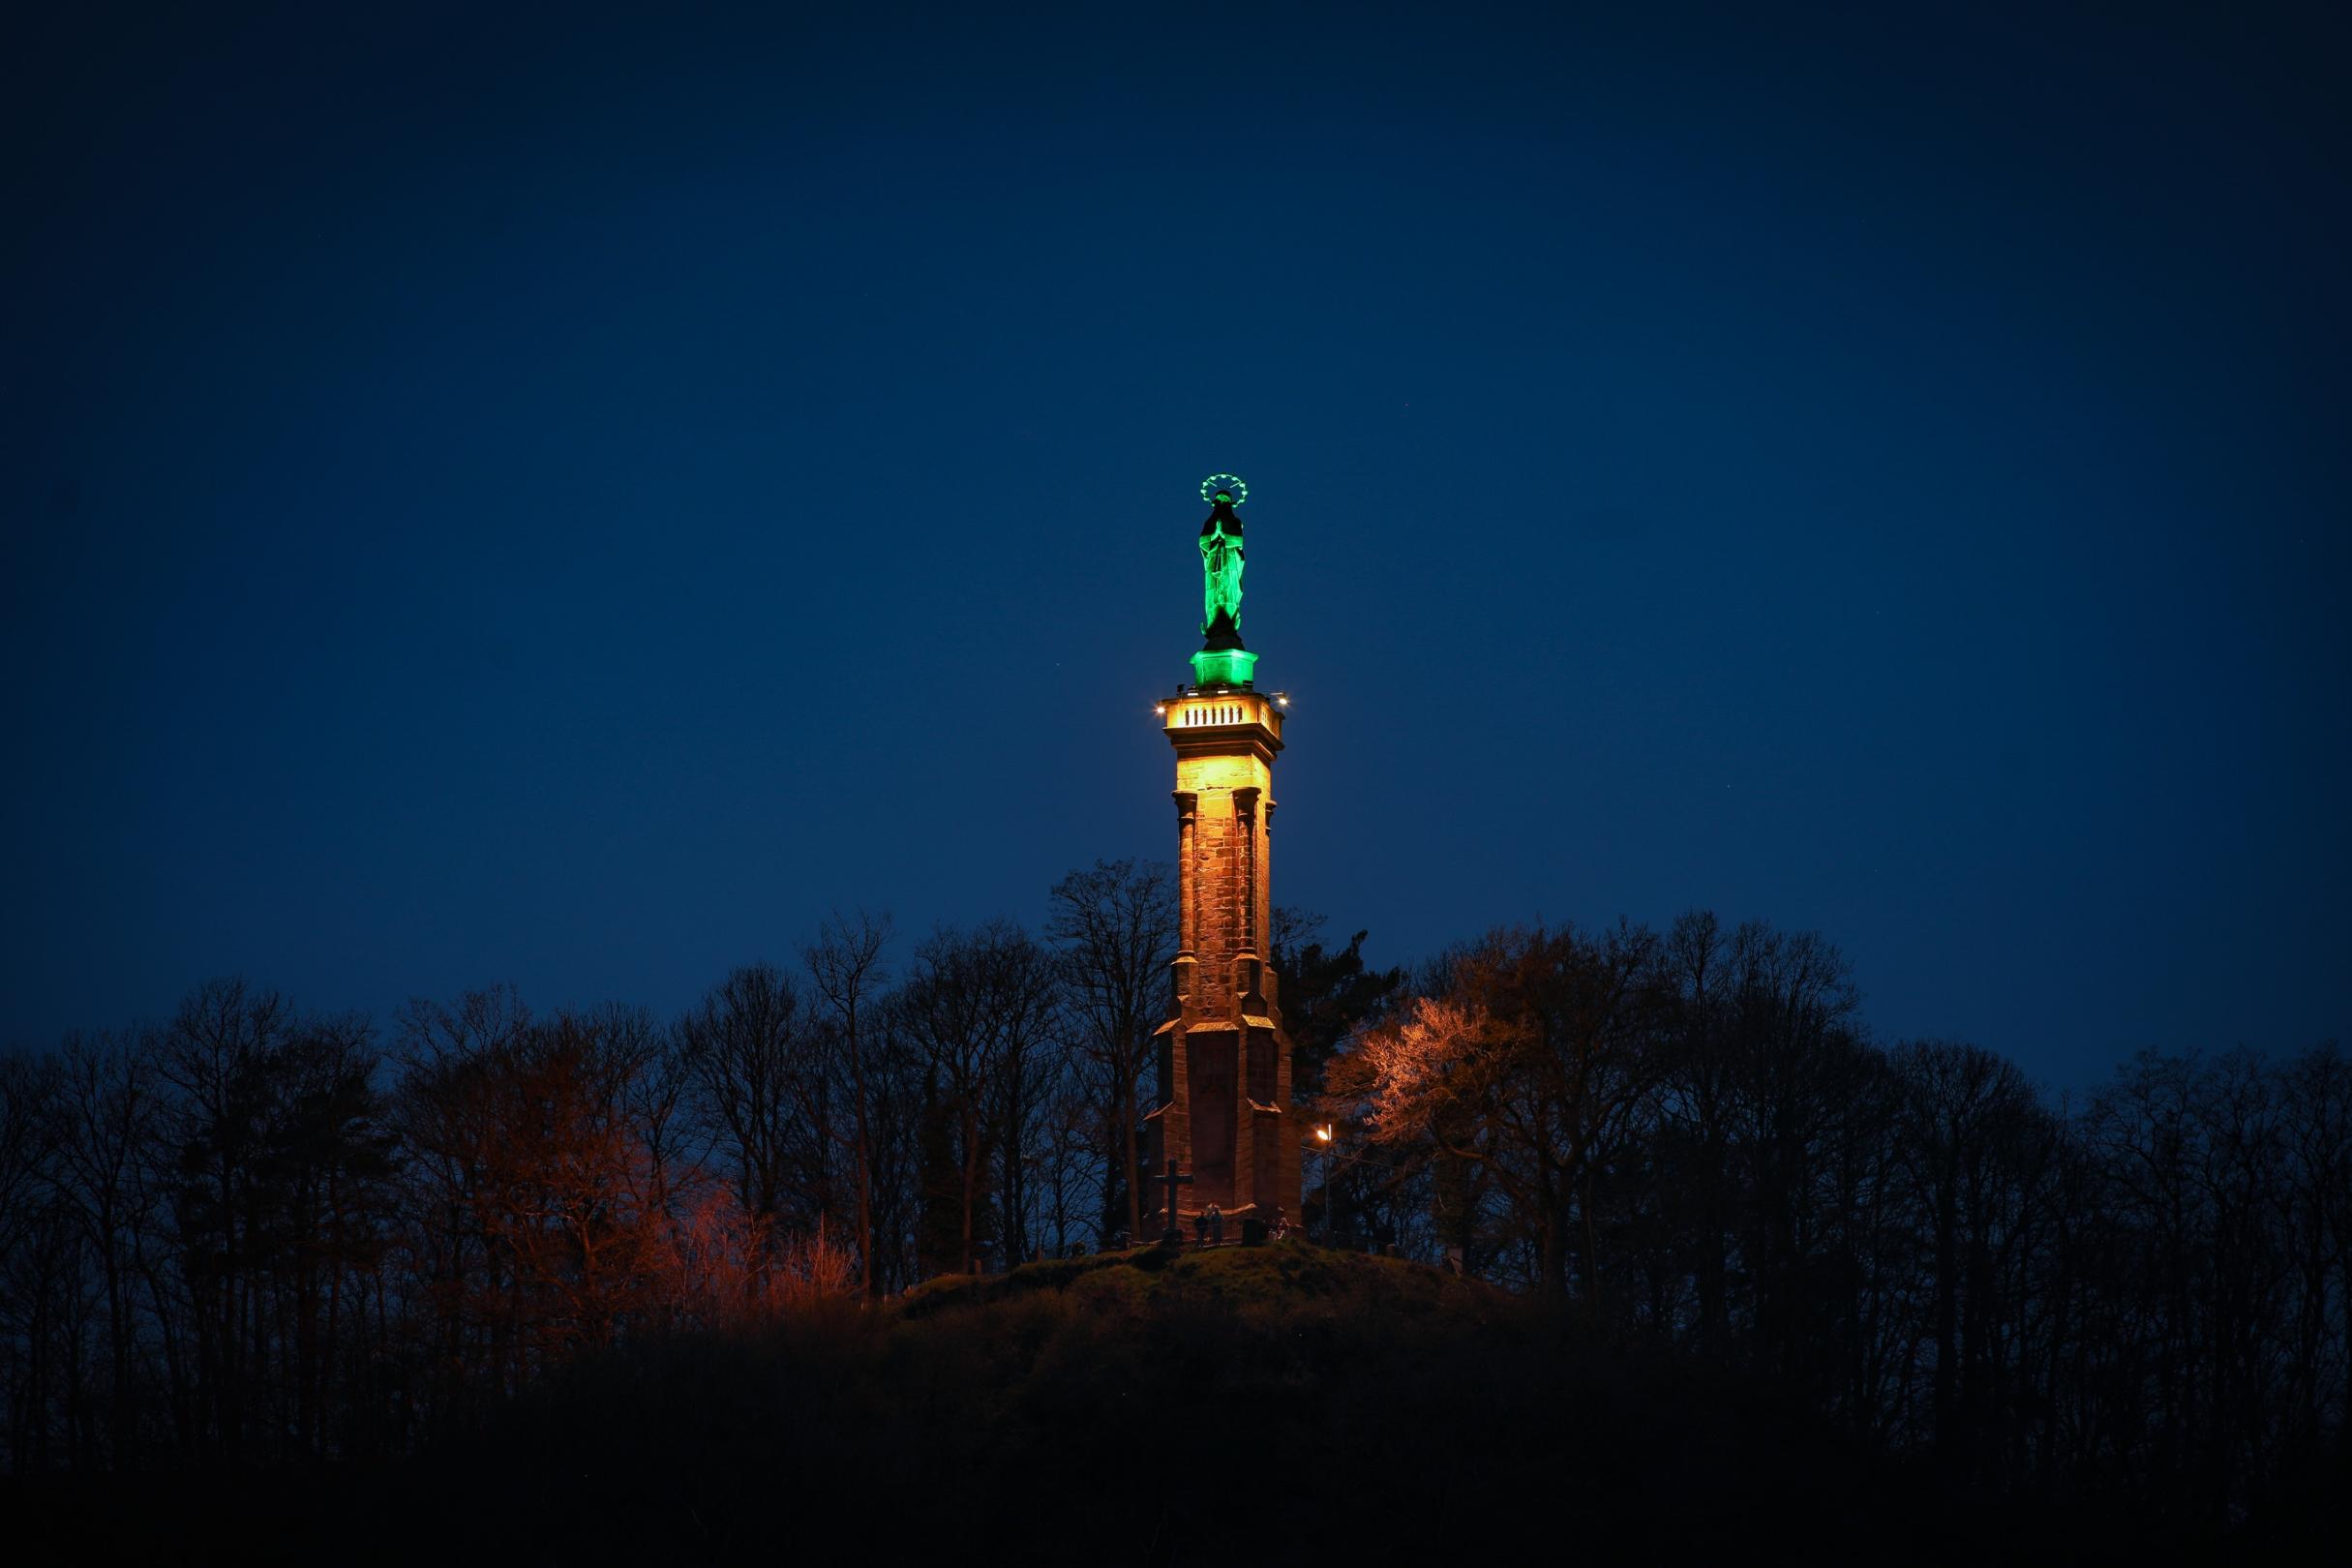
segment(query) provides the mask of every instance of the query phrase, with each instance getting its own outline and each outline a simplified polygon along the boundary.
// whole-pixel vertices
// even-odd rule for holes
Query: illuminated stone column
[[[1179,948],[1171,966],[1172,985],[1172,1010],[1181,1013],[1193,994],[1193,976],[1196,969],[1196,876],[1193,864],[1197,823],[1197,795],[1178,790],[1173,796],[1179,812]]]
[[[1182,1222],[1213,1201],[1232,1218],[1227,1239],[1238,1239],[1240,1218],[1253,1213],[1270,1220],[1277,1206],[1296,1221],[1300,1195],[1299,1125],[1290,1108],[1291,1052],[1265,960],[1272,910],[1268,855],[1274,758],[1283,749],[1282,703],[1251,682],[1254,658],[1239,643],[1239,570],[1227,551],[1237,556],[1241,534],[1230,497],[1221,491],[1203,534],[1211,616],[1194,668],[1200,679],[1161,706],[1162,727],[1177,756],[1180,950],[1171,966],[1172,1014],[1160,1031],[1151,1159],[1155,1170],[1170,1158],[1194,1178],[1179,1198]]]

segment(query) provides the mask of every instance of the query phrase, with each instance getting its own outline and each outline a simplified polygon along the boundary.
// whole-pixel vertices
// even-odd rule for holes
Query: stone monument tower
[[[1242,645],[1240,609],[1244,540],[1239,511],[1248,490],[1234,475],[1216,475],[1201,488],[1211,509],[1199,535],[1204,580],[1203,647],[1191,658],[1194,679],[1159,707],[1165,734],[1175,750],[1180,917],[1170,1016],[1158,1035],[1156,1109],[1149,1116],[1150,1176],[1177,1170],[1190,1180],[1155,1182],[1161,1225],[1178,1227],[1212,1202],[1230,1217],[1300,1217],[1301,1131],[1290,1109],[1291,1053],[1269,963],[1271,768],[1282,747],[1286,698],[1254,689],[1254,655]]]

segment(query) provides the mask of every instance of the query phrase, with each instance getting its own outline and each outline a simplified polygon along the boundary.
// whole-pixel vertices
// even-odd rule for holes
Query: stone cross
[[[1169,1245],[1182,1245],[1182,1235],[1179,1227],[1178,1191],[1179,1185],[1191,1185],[1194,1179],[1191,1175],[1179,1173],[1176,1160],[1172,1156],[1166,1161],[1164,1173],[1152,1179],[1166,1185],[1166,1223],[1162,1240]]]

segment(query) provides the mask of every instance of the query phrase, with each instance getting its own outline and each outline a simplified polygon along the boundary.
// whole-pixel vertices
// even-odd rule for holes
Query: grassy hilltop
[[[1001,1277],[935,1281],[888,1312],[796,1322],[755,1339],[684,1339],[587,1367],[524,1404],[489,1440],[429,1460],[437,1493],[496,1523],[520,1553],[692,1550],[752,1558],[822,1542],[888,1561],[960,1545],[1021,1561],[1191,1563],[1352,1555],[1371,1562],[1504,1545],[1530,1529],[1555,1533],[1560,1548],[1622,1560],[1751,1552],[1759,1535],[1828,1550],[1909,1541],[1935,1556],[1966,1516],[1866,1458],[1861,1448],[1761,1388],[1595,1342],[1494,1289],[1416,1265],[1291,1244],[1174,1255],[1157,1250],[1024,1266]]]
[[[98,1554],[185,1560],[601,1562],[903,1562],[959,1551],[1018,1563],[1392,1562],[1534,1550],[1597,1562],[1754,1559],[1758,1551],[1880,1561],[1962,1561],[2005,1553],[1999,1520],[1886,1464],[1771,1387],[1598,1340],[1500,1291],[1417,1265],[1290,1244],[1175,1254],[1156,1250],[1024,1266],[1001,1277],[938,1280],[888,1309],[804,1314],[754,1334],[678,1336],[582,1363],[522,1399],[486,1432],[395,1465],[153,1487],[71,1513],[75,1539]]]

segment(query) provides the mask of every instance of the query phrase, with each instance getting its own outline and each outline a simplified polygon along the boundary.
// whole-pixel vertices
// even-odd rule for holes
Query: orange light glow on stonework
[[[1273,764],[1284,745],[1282,701],[1248,686],[1243,676],[1190,685],[1156,706],[1156,715],[1176,755],[1175,799],[1178,833],[1179,950],[1172,965],[1172,1014],[1159,1033],[1158,1085],[1147,1169],[1182,1169],[1187,1185],[1170,1185],[1159,1207],[1162,1230],[1183,1230],[1189,1218],[1214,1205],[1232,1221],[1296,1221],[1300,1210],[1302,1137],[1290,1115],[1291,1049],[1280,1012],[1277,979],[1270,966]]]

